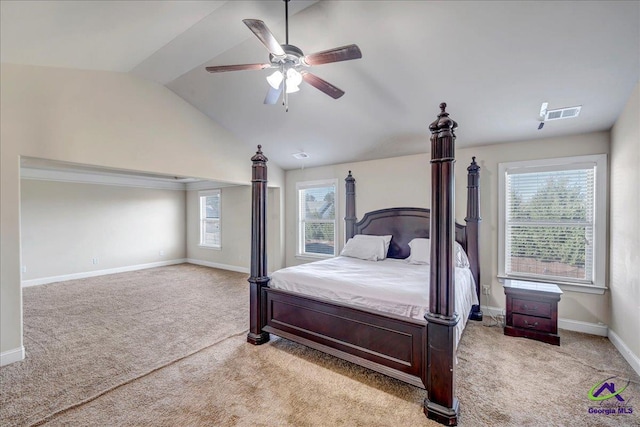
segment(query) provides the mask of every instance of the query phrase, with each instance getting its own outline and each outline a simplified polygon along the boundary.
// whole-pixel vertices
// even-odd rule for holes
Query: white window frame
[[[221,249],[222,235],[222,215],[221,210],[222,200],[220,189],[216,189],[212,190],[204,190],[198,192],[199,222],[199,242],[198,246],[200,247],[212,249]],[[205,242],[205,224],[212,221],[218,223],[219,244],[211,244]],[[206,218],[206,198],[210,196],[214,196],[218,195],[219,204],[218,209],[219,215],[218,219],[210,219]]]
[[[540,281],[560,285],[562,289],[581,292],[603,294],[606,289],[607,225],[607,154],[602,154],[595,155],[577,156],[549,159],[499,163],[499,186],[498,190],[499,198],[498,279],[514,279]],[[592,164],[595,170],[594,207],[594,237],[593,248],[592,277],[589,283],[575,283],[568,280],[553,278],[545,279],[538,276],[534,278],[519,274],[506,274],[506,192],[507,174],[517,172],[529,171],[534,172],[574,169],[581,164],[587,167]]]
[[[296,212],[297,230],[296,257],[301,258],[328,258],[335,257],[338,252],[338,243],[337,239],[338,233],[338,223],[337,219],[339,210],[339,192],[337,179],[330,179],[326,180],[296,182]],[[325,222],[334,224],[334,234],[333,238],[334,244],[334,254],[324,254],[304,252],[305,231],[305,220],[301,216],[301,205],[302,201],[300,196],[302,190],[333,186],[335,190],[334,203],[335,215],[333,220],[318,220],[313,222]]]

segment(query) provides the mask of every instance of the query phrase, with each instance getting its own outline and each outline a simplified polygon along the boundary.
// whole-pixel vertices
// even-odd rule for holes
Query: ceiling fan
[[[298,47],[289,44],[288,27],[288,0],[283,0],[285,4],[285,18],[286,40],[285,44],[280,45],[276,39],[263,21],[255,19],[244,19],[243,21],[265,46],[269,53],[269,63],[264,63],[212,66],[206,67],[207,72],[214,73],[231,71],[250,70],[274,69],[277,70],[266,78],[270,87],[263,104],[275,104],[283,93],[283,104],[288,111],[288,94],[299,91],[299,85],[303,81],[323,92],[335,99],[340,98],[345,92],[307,70],[311,66],[362,58],[362,54],[358,46],[354,44],[343,46],[307,55]]]

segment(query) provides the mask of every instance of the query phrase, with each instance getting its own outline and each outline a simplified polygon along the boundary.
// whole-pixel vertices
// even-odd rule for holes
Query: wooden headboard
[[[345,180],[346,189],[345,224],[345,236],[347,240],[357,234],[382,235],[393,235],[387,257],[403,259],[409,256],[410,250],[408,243],[414,238],[430,238],[430,228],[433,221],[439,218],[430,218],[430,209],[411,207],[390,208],[367,212],[359,222],[356,216],[355,202],[356,198],[355,189],[355,179],[350,171]],[[480,284],[479,240],[480,208],[480,196],[479,173],[480,169],[474,157],[467,169],[468,173],[467,192],[467,214],[465,218],[466,225],[462,225],[456,222],[454,238],[465,249],[470,263],[470,267],[476,286],[476,292],[479,300],[481,299]],[[479,306],[474,304],[470,318],[477,320],[482,320],[482,313]]]
[[[354,225],[354,234],[383,235],[393,235],[387,256],[390,258],[405,259],[410,255],[410,249],[408,243],[414,238],[429,238],[430,220],[430,210],[425,208],[409,207],[398,207],[378,210],[366,213],[361,220]],[[455,239],[459,242],[466,251],[467,247],[466,230],[466,226],[456,223]]]

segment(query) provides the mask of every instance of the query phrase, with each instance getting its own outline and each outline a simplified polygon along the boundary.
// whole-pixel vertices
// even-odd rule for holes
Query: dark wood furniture
[[[504,335],[528,338],[560,346],[560,339],[557,326],[558,319],[557,310],[557,305],[563,293],[557,285],[516,280],[506,280],[504,286],[506,297],[506,325],[504,329]]]
[[[253,157],[252,192],[252,250],[250,284],[250,328],[247,341],[256,345],[268,342],[270,332],[428,390],[423,409],[427,416],[447,425],[457,425],[459,410],[455,390],[455,328],[462,315],[478,321],[483,318],[478,306],[474,306],[471,313],[456,313],[454,307],[454,238],[466,249],[476,284],[476,292],[480,300],[480,272],[478,239],[479,211],[479,167],[474,160],[468,168],[468,201],[466,225],[456,224],[454,218],[454,159],[456,122],[450,119],[443,102],[439,116],[431,125],[432,208],[392,208],[366,213],[358,223],[355,210],[355,180],[351,174],[346,179],[346,206],[345,227],[347,239],[357,234],[391,234],[393,238],[388,253],[388,257],[405,258],[409,253],[408,242],[415,237],[429,237],[431,241],[430,280],[430,305],[424,321],[384,314],[268,287],[266,245],[266,206],[267,160],[260,147]]]

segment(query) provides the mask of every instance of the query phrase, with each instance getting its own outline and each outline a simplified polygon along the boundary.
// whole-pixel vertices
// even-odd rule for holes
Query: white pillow
[[[455,244],[455,266],[459,268],[468,268],[470,267],[470,263],[469,261],[466,253],[460,244],[456,241]]]
[[[411,249],[410,255],[406,260],[411,264],[430,264],[430,239],[422,238],[415,238],[408,243]],[[454,242],[455,252],[455,267],[460,268],[470,268],[470,263],[466,254],[466,253],[460,244],[456,241]]]
[[[392,235],[368,235],[358,234],[354,236],[354,239],[361,240],[367,240],[374,241],[382,239],[384,242],[384,251],[383,256],[379,259],[384,259],[387,257],[388,251],[392,237]]]
[[[430,239],[426,238],[414,238],[409,243],[410,251],[410,255],[406,260],[411,264],[430,264]]]
[[[385,255],[385,244],[383,239],[362,239],[351,238],[347,242],[340,254],[342,256],[352,257],[364,260],[368,260],[375,261],[384,259]]]

